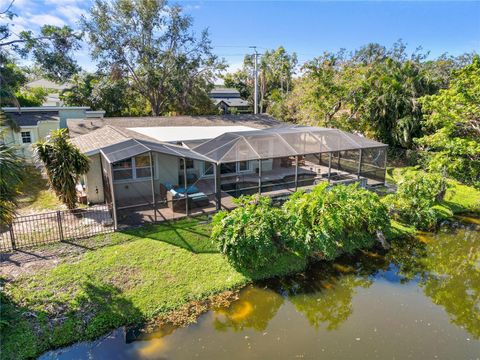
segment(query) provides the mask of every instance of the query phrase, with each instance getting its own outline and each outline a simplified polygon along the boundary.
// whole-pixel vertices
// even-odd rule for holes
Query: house
[[[37,88],[42,88],[48,91],[47,97],[42,105],[43,106],[63,106],[63,102],[60,99],[60,94],[65,90],[73,86],[69,83],[59,84],[46,79],[41,78],[28,82],[23,86],[28,89]]]
[[[67,119],[84,119],[91,116],[98,117],[103,117],[104,111],[90,111],[88,107],[67,107],[44,106],[40,107],[23,107],[19,109],[16,107],[8,107],[2,108],[6,115],[18,126],[18,130],[5,126],[0,126],[1,142],[18,147],[18,153],[28,161],[33,162],[32,145],[34,142],[45,139],[49,135],[51,131],[61,128],[66,128]]]
[[[209,96],[212,100],[215,106],[224,114],[229,114],[235,111],[239,113],[252,113],[252,108],[248,101],[241,99],[239,91],[233,88],[229,88],[217,87],[210,92]]]
[[[274,197],[285,196],[299,188],[309,189],[320,182],[347,184],[357,182],[362,186],[383,184],[385,180],[386,156],[387,145],[336,129],[281,124],[266,115],[225,115],[204,117],[138,118],[108,118],[95,121],[68,121],[73,137],[71,142],[92,160],[90,170],[81,180],[89,203],[106,202],[112,210],[112,215],[116,225],[172,219],[192,214],[212,212],[222,208],[233,208],[236,196],[259,193]]]

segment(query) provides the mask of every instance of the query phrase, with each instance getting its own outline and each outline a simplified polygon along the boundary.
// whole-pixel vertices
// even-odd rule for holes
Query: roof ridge
[[[119,129],[118,127],[108,124],[107,124],[103,127],[107,127],[115,131],[121,135],[127,138],[132,138],[130,137],[126,134],[120,130]],[[99,130],[101,129],[96,129]]]

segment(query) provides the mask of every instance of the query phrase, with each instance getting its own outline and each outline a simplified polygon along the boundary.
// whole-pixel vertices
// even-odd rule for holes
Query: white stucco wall
[[[86,188],[87,198],[88,202],[93,203],[102,203],[105,201],[101,164],[100,154],[97,154],[90,157],[90,168],[88,173],[84,176],[84,180]]]

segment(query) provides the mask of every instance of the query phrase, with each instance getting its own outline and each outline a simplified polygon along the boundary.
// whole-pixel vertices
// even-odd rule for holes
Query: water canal
[[[332,263],[317,263],[302,274],[248,286],[241,291],[240,297],[227,308],[213,309],[201,316],[196,324],[183,328],[165,327],[154,333],[136,336],[134,330],[122,328],[97,341],[81,343],[45,354],[42,359],[299,359],[480,359],[480,220],[475,218],[465,218],[460,221],[442,227],[438,233],[422,235],[415,239],[394,242],[388,253],[381,250],[368,251],[354,257],[344,257]]]

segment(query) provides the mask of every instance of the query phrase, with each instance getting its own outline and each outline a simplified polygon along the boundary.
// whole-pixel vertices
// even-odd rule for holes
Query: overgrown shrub
[[[406,172],[397,184],[397,192],[387,196],[383,199],[384,203],[389,207],[392,217],[405,223],[410,224],[421,230],[429,230],[435,227],[441,215],[435,205],[438,201],[442,200],[447,187],[447,183],[441,175],[437,174],[418,172]]]
[[[294,251],[301,253],[305,256],[315,255],[327,259],[332,259],[344,252],[350,253],[358,249],[371,246],[375,240],[377,233],[386,231],[390,224],[387,208],[380,200],[377,194],[361,188],[356,185],[345,186],[341,185],[330,187],[326,184],[320,184],[308,193],[297,192],[284,204],[283,208],[287,221],[283,226],[284,232],[285,245]]]
[[[236,200],[238,207],[229,212],[223,211],[216,214],[213,218],[212,238],[220,251],[227,256],[229,260],[235,267],[247,270],[256,270],[260,269],[277,258],[281,250],[281,237],[278,230],[283,217],[281,210],[273,207],[270,198],[257,196],[242,197]]]

